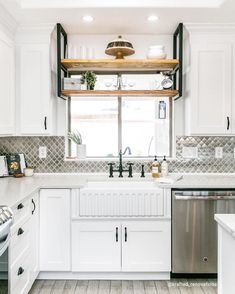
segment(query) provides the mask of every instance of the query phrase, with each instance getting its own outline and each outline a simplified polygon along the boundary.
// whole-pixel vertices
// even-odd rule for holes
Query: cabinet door
[[[40,271],[66,271],[70,270],[70,200],[70,189],[44,189],[40,191]]]
[[[104,271],[121,271],[121,244],[120,223],[104,221],[88,222],[84,222],[74,221],[72,225],[72,270],[75,271],[95,272]]]
[[[14,44],[12,40],[7,37],[4,33],[0,31],[0,90],[1,88],[0,95],[0,135],[13,135],[15,132],[15,59]]]
[[[171,223],[168,219],[167,221],[148,221],[132,222],[132,221],[122,224],[122,271],[143,272],[170,272],[171,268]]]
[[[192,44],[191,69],[192,74],[191,79],[191,98],[192,98],[190,111],[191,121],[191,135],[217,135],[230,134],[232,128],[231,119],[231,107],[232,95],[231,97],[232,82],[231,78],[232,74],[232,47],[230,44],[214,43],[206,43],[201,42],[200,44]]]
[[[50,122],[51,99],[50,94],[50,62],[49,45],[45,44],[26,44],[18,46],[19,53],[19,77],[18,86],[19,90],[20,112],[19,114],[20,118],[20,134],[30,134],[34,135],[46,134],[50,134],[51,129]]]
[[[30,284],[32,285],[36,278],[37,278],[39,271],[39,203],[38,194],[35,194],[35,196],[31,198],[31,208],[30,229],[30,241],[31,239],[30,246],[30,250],[31,254],[30,259]]]

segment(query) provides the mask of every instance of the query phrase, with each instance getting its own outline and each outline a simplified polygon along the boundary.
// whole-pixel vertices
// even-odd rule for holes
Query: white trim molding
[[[219,23],[215,24],[209,23],[184,23],[184,27],[186,28],[189,33],[204,34],[230,34],[235,33],[235,23]]]

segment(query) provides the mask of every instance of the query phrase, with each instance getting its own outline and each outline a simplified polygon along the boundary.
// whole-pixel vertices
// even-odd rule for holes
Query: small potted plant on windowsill
[[[82,84],[86,84],[87,90],[94,90],[96,81],[97,81],[97,77],[95,73],[91,71],[86,71],[88,72],[83,73],[81,78],[81,82]]]
[[[68,134],[68,139],[75,143],[76,144],[77,152],[77,158],[80,159],[85,159],[86,157],[86,145],[84,144],[82,144],[82,137],[79,131],[74,131],[69,133]]]

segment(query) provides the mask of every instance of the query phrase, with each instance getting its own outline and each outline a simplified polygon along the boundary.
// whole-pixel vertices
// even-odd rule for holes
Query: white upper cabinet
[[[14,44],[13,40],[0,30],[0,90],[1,88],[0,95],[0,135],[13,135],[15,132],[15,53]]]
[[[232,79],[231,75],[232,71],[232,46],[229,44],[210,43],[212,44],[202,44],[193,46],[192,53],[192,131],[191,129],[192,134],[231,134],[231,115],[232,93],[231,91]]]
[[[201,28],[197,29],[189,27],[189,34],[186,33],[185,63],[184,66],[186,75],[184,97],[186,104],[186,119],[185,123],[186,127],[186,135],[230,135],[235,133],[235,113],[231,110],[235,100],[235,86],[233,90],[233,76],[235,72],[233,64],[235,59],[233,52],[235,45],[235,34],[230,32],[220,33],[212,30],[207,32],[207,28]]]
[[[20,47],[20,73],[19,77],[20,97],[20,134],[50,134],[51,130],[50,119],[50,105],[51,101],[50,92],[50,80],[49,45],[45,44],[25,44]]]
[[[50,27],[45,30],[30,30],[26,32],[23,30],[18,32],[16,39],[16,75],[17,79],[16,86],[17,92],[16,96],[17,102],[17,135],[54,135],[56,130],[56,108],[57,100],[54,73],[52,69],[54,65],[51,58],[55,40],[52,36],[54,28]],[[56,52],[53,52],[53,56],[56,56]]]

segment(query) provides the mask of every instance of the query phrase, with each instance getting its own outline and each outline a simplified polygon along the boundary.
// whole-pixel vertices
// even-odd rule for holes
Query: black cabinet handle
[[[44,127],[46,131],[47,129],[47,116],[45,116],[44,119]]]
[[[127,228],[125,226],[125,242],[127,242]]]
[[[227,117],[227,130],[229,130],[230,126],[230,119],[228,115]]]
[[[116,242],[118,242],[118,227],[116,227]]]
[[[23,207],[24,209],[24,206],[21,202],[17,207],[18,210],[22,209]]]
[[[34,207],[32,211],[32,213],[33,215],[36,209],[36,205],[33,199],[32,198],[32,203]]]
[[[18,276],[23,274],[24,270],[21,266],[18,270],[17,276],[18,274]]]
[[[142,164],[141,167],[141,177],[145,177],[144,164]]]
[[[21,228],[19,228],[18,231],[17,236],[18,234],[18,236],[23,234],[24,232],[25,231]]]

